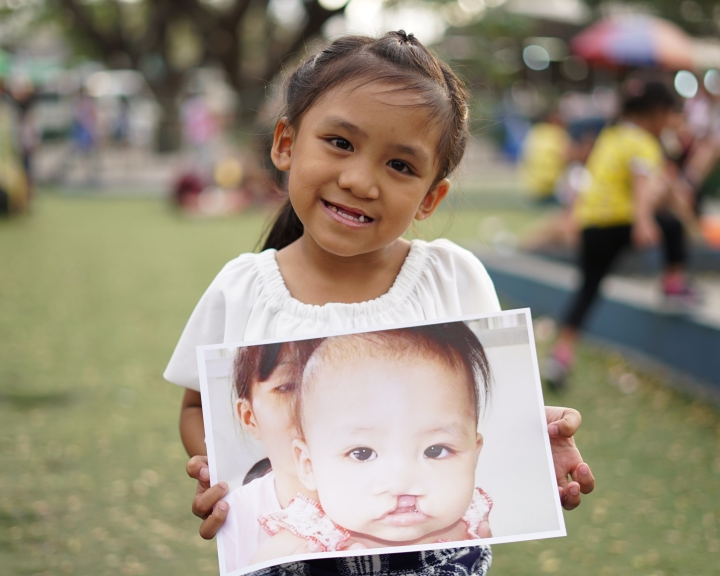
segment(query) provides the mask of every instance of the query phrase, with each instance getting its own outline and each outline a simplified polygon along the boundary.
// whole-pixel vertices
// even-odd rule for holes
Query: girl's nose
[[[354,197],[365,199],[377,199],[379,196],[379,189],[376,178],[369,163],[359,160],[346,164],[338,179],[338,185],[343,189],[349,191]]]

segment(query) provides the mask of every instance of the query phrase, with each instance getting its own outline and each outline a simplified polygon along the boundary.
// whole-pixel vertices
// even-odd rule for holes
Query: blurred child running
[[[663,83],[632,79],[628,84],[621,117],[618,123],[604,129],[600,134],[588,159],[587,169],[591,178],[588,186],[575,200],[574,215],[581,228],[579,263],[582,276],[581,284],[565,314],[563,326],[545,369],[545,380],[554,389],[563,389],[574,360],[574,348],[584,321],[597,296],[602,281],[619,255],[630,247],[644,248],[657,244],[662,237],[665,265],[661,281],[663,293],[668,298],[691,298],[693,294],[689,287],[685,269],[686,253],[684,227],[673,214],[657,209],[667,187],[663,177],[664,156],[659,139],[676,105],[675,97]]]
[[[427,242],[401,238],[414,221],[430,218],[450,190],[449,176],[462,159],[468,135],[468,95],[461,81],[446,64],[433,55],[412,35],[399,30],[377,39],[361,36],[342,37],[302,63],[289,77],[285,87],[285,112],[275,127],[271,157],[277,169],[288,172],[288,199],[270,230],[262,252],[242,254],[223,268],[201,299],[188,322],[164,375],[168,380],[187,388],[181,410],[181,436],[191,459],[187,472],[199,482],[192,510],[204,519],[200,535],[212,538],[227,517],[227,503],[221,502],[228,485],[209,486],[195,348],[200,345],[271,338],[276,339],[394,325],[410,322],[496,312],[501,308],[487,271],[473,254],[444,239]],[[487,546],[426,552],[318,560],[267,569],[266,574],[395,574],[485,574],[492,558]],[[548,407],[547,413],[561,499],[565,507],[574,508],[595,483],[571,438],[580,423],[578,412]]]

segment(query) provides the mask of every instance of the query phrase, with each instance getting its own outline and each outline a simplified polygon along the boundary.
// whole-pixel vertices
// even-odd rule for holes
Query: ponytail
[[[273,249],[280,250],[297,240],[303,235],[304,227],[295,212],[288,197],[279,210],[273,222],[262,246],[261,250]]]

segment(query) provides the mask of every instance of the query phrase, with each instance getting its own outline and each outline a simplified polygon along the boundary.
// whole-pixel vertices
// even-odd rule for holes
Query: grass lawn
[[[198,522],[189,511],[194,485],[183,473],[186,460],[176,429],[181,390],[163,381],[160,374],[194,305],[222,264],[239,253],[253,248],[264,221],[264,214],[254,213],[217,221],[181,219],[160,202],[144,200],[98,200],[47,195],[39,198],[30,217],[0,222],[0,450],[0,573],[4,575],[105,574],[191,575],[217,573],[215,545],[196,536]],[[669,391],[660,375],[642,373],[620,356],[587,345],[581,348],[579,368],[570,390],[563,398],[547,397],[547,403],[561,403],[581,409],[585,419],[578,441],[597,478],[597,489],[578,510],[566,514],[569,537],[558,540],[495,546],[494,575],[717,575],[720,569],[720,411]],[[457,240],[479,238],[485,217],[498,216],[510,230],[525,228],[535,216],[519,211],[493,214],[469,208],[437,215],[422,236],[446,235]]]

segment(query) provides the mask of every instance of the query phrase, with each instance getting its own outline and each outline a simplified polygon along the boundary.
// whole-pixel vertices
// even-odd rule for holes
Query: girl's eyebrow
[[[424,151],[420,149],[415,147],[402,144],[394,144],[390,147],[398,152],[412,157],[418,161],[422,163],[429,163],[430,161],[428,155]]]
[[[323,127],[332,128],[341,128],[355,135],[363,137],[368,137],[368,134],[364,130],[339,116],[329,116],[323,120],[322,125]]]

